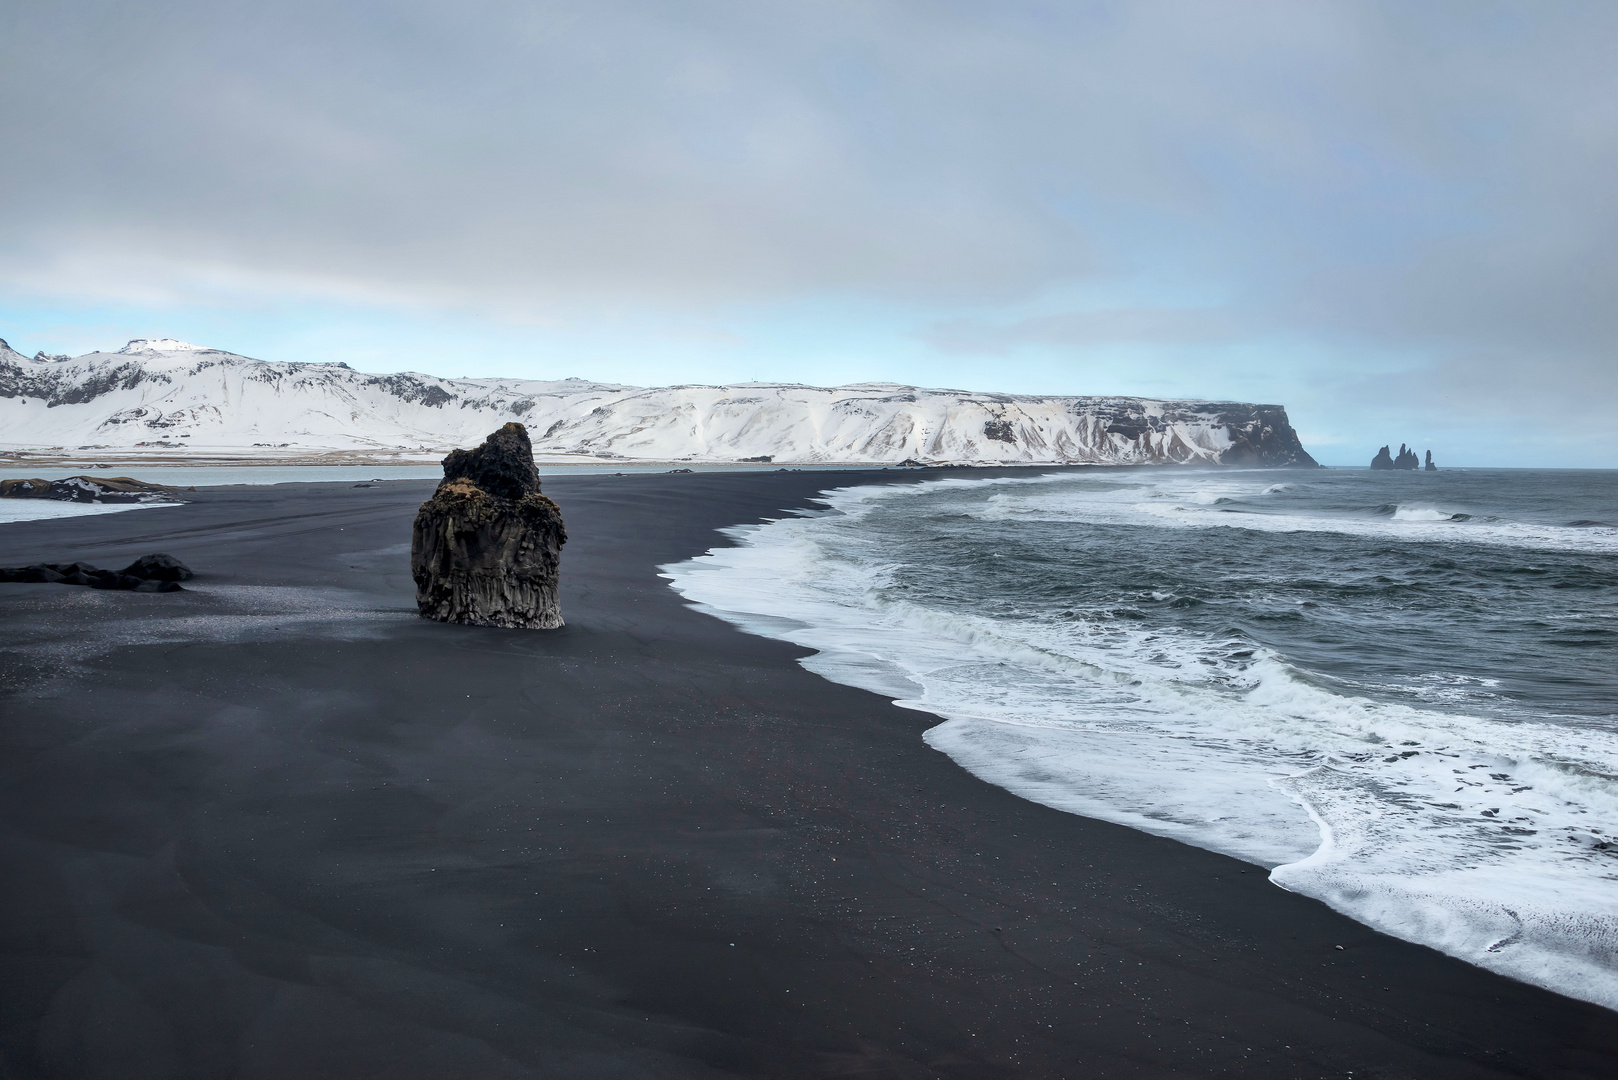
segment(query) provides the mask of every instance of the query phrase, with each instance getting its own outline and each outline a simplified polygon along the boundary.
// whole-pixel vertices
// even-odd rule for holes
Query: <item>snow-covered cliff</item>
[[[509,419],[526,424],[538,453],[600,459],[704,462],[849,463],[1195,463],[1312,465],[1280,406],[1112,397],[1049,397],[921,389],[887,383],[821,388],[790,384],[696,385],[648,389],[575,380],[443,379],[417,374],[368,375],[340,365],[266,362],[166,339],[133,341],[115,353],[24,357],[0,340],[0,448],[238,452],[435,450],[475,444]]]

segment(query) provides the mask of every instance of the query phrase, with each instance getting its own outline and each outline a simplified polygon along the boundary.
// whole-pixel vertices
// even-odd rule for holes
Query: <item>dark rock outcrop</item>
[[[172,556],[161,553],[143,555],[121,571],[122,574],[149,580],[178,582],[191,579],[194,575],[192,571]]]
[[[0,568],[0,582],[23,583],[52,583],[84,586],[99,589],[130,591],[147,593],[181,591],[179,581],[191,579],[193,572],[171,556],[159,553],[142,556],[121,571],[103,570],[83,562],[42,564],[13,568]]]
[[[419,612],[425,618],[461,624],[543,629],[563,626],[558,597],[559,556],[567,536],[558,505],[542,494],[529,437],[522,424],[508,422],[475,450],[454,450],[443,460],[444,476],[432,498],[422,505],[414,522],[411,559]]]
[[[1220,464],[1273,466],[1280,467],[1318,467],[1318,463],[1304,449],[1296,432],[1291,426],[1284,407],[1272,405],[1245,405],[1231,404],[1223,407],[1220,418],[1226,425],[1231,444],[1219,457]]]
[[[1073,399],[1075,412],[1094,409],[1098,420],[1105,422],[1105,434],[1116,437],[1113,445],[1131,460],[1148,463],[1198,460],[1200,452],[1185,443],[1175,431],[1177,426],[1222,428],[1230,444],[1217,455],[1218,463],[1242,466],[1317,467],[1318,463],[1305,451],[1282,406],[1231,402],[1150,402],[1139,399]],[[1000,434],[1014,435],[1009,423]],[[1105,400],[1101,408],[1089,403]],[[999,438],[985,428],[988,437]]]
[[[1434,464],[1431,450],[1427,450],[1425,458],[1425,471],[1437,471],[1436,465]]]
[[[171,488],[123,477],[95,477],[80,475],[57,480],[48,480],[37,478],[0,480],[0,498],[31,498],[88,503],[171,503],[180,502]]]
[[[1420,466],[1420,459],[1414,451],[1402,444],[1397,458],[1390,455],[1390,448],[1386,445],[1381,448],[1370,464],[1370,468],[1374,470],[1417,470]]]
[[[1016,433],[1011,422],[1002,418],[986,421],[984,425],[984,438],[1011,444],[1016,444]]]

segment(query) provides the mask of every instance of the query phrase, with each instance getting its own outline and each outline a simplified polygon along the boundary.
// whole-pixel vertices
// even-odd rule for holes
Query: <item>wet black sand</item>
[[[446,627],[414,619],[406,553],[410,517],[431,483],[208,489],[185,507],[0,526],[0,565],[79,559],[113,567],[149,550],[174,553],[203,574],[185,594],[134,595],[41,585],[0,585],[0,1077],[1051,1076],[1438,1077],[1618,1075],[1618,1014],[1521,985],[1379,935],[1270,885],[1261,871],[1220,856],[1032,805],[974,779],[920,740],[929,718],[803,672],[791,645],[755,638],[684,607],[653,569],[723,542],[712,530],[799,505],[836,477],[805,473],[549,478],[573,536],[564,556],[566,630],[548,633]]]

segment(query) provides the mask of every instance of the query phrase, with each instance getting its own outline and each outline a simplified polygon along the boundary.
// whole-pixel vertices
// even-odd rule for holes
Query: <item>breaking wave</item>
[[[1375,479],[1319,473],[1278,485],[1272,473],[1089,472],[1020,480],[948,481],[828,492],[823,512],[730,531],[737,544],[663,570],[689,601],[748,630],[814,648],[806,668],[944,718],[925,739],[979,777],[1046,805],[1180,840],[1268,867],[1277,885],[1315,897],[1367,925],[1523,980],[1618,1009],[1618,716],[1614,716],[1618,613],[1600,585],[1618,584],[1613,535],[1538,519],[1498,493],[1487,498],[1458,478],[1431,502],[1399,498],[1391,514],[1355,510]],[[1565,675],[1567,650],[1596,650]],[[1486,612],[1494,639],[1475,633]],[[1566,523],[1565,506],[1544,509]]]

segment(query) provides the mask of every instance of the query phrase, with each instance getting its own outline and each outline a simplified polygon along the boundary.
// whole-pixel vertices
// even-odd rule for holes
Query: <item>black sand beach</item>
[[[930,718],[804,672],[793,646],[749,636],[684,606],[654,569],[724,542],[713,530],[801,506],[820,489],[882,474],[773,473],[547,478],[572,534],[563,559],[564,630],[540,633],[445,626],[416,619],[407,559],[410,520],[431,482],[204,489],[186,506],[0,526],[0,565],[78,559],[113,568],[151,550],[173,553],[200,573],[182,594],[136,595],[50,585],[0,585],[0,1077],[481,1078],[542,1076],[1607,1077],[1618,1075],[1618,1014],[1522,985],[1376,933],[1272,885],[1256,866],[1031,804],[976,780],[921,741]]]

